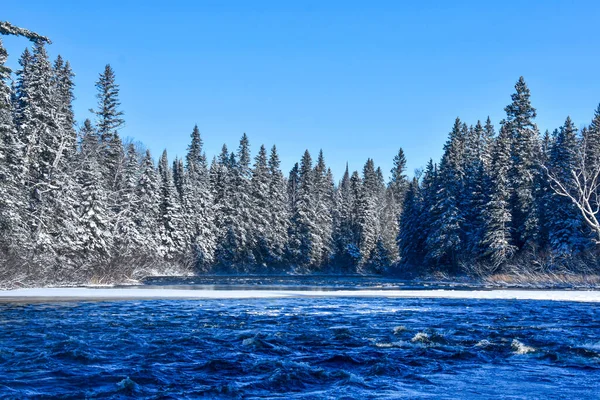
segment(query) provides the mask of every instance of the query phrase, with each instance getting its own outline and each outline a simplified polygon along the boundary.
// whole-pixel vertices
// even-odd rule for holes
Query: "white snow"
[[[150,288],[25,288],[0,291],[0,301],[23,300],[86,300],[109,299],[113,300],[124,299],[240,299],[263,298],[296,298],[335,297],[374,297],[397,298],[435,298],[458,299],[502,299],[535,300],[570,301],[583,302],[600,302],[600,291],[540,290],[430,290],[347,290],[325,291],[281,290],[207,290],[172,289]]]

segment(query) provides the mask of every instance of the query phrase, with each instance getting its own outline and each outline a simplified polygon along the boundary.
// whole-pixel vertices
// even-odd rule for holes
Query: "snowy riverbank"
[[[332,290],[326,291],[308,290],[218,290],[201,289],[197,290],[152,288],[26,288],[0,291],[0,301],[51,301],[74,300],[120,300],[143,299],[242,299],[267,298],[364,297],[407,298],[483,299],[500,299],[569,301],[584,302],[600,302],[600,291],[538,290]]]

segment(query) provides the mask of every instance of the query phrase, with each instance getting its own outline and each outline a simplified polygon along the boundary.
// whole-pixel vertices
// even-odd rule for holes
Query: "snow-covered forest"
[[[252,155],[249,138],[243,134],[236,149],[224,146],[220,155],[206,156],[199,127],[190,127],[190,141],[186,157],[169,159],[165,151],[157,159],[139,144],[122,142],[119,132],[125,121],[114,71],[108,64],[97,80],[97,101],[89,118],[77,121],[72,109],[74,76],[69,63],[60,57],[50,61],[43,38],[34,35],[31,46],[21,54],[17,72],[6,68],[7,53],[0,43],[0,281],[35,281],[68,282],[118,281],[147,274],[271,272],[383,272],[398,271],[485,274],[558,268],[589,271],[597,267],[597,236],[570,198],[556,194],[550,176],[556,177],[570,191],[572,172],[585,165],[592,173],[600,167],[600,107],[589,126],[579,132],[569,117],[561,128],[541,134],[535,123],[536,112],[530,102],[530,92],[522,77],[518,80],[504,119],[496,129],[489,119],[468,124],[457,118],[451,129],[439,164],[432,160],[409,180],[403,149],[399,148],[390,178],[368,158],[362,171],[347,171],[338,181],[332,174],[322,153],[312,155],[307,151],[289,173],[282,172],[276,147],[257,146]],[[396,146],[396,137],[388,145]]]

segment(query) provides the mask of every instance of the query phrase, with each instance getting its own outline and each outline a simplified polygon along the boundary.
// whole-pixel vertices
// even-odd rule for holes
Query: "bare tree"
[[[600,164],[591,160],[587,156],[587,139],[585,135],[581,140],[581,145],[578,150],[577,159],[579,164],[577,168],[570,171],[570,175],[569,179],[562,179],[556,176],[556,171],[550,171],[545,165],[544,168],[550,180],[550,185],[553,191],[558,195],[569,198],[572,202],[580,211],[587,225],[592,229],[596,236],[594,240],[596,244],[600,244],[600,223],[598,219],[598,214],[600,210]]]

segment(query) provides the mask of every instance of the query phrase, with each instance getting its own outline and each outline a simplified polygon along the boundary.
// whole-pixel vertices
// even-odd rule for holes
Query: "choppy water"
[[[71,302],[47,304],[0,304],[0,398],[50,397],[71,398],[319,398],[427,398],[488,397],[502,394],[510,398],[598,398],[600,390],[600,312],[595,304],[498,300],[494,301],[427,299],[302,298],[298,299],[254,300]]]

